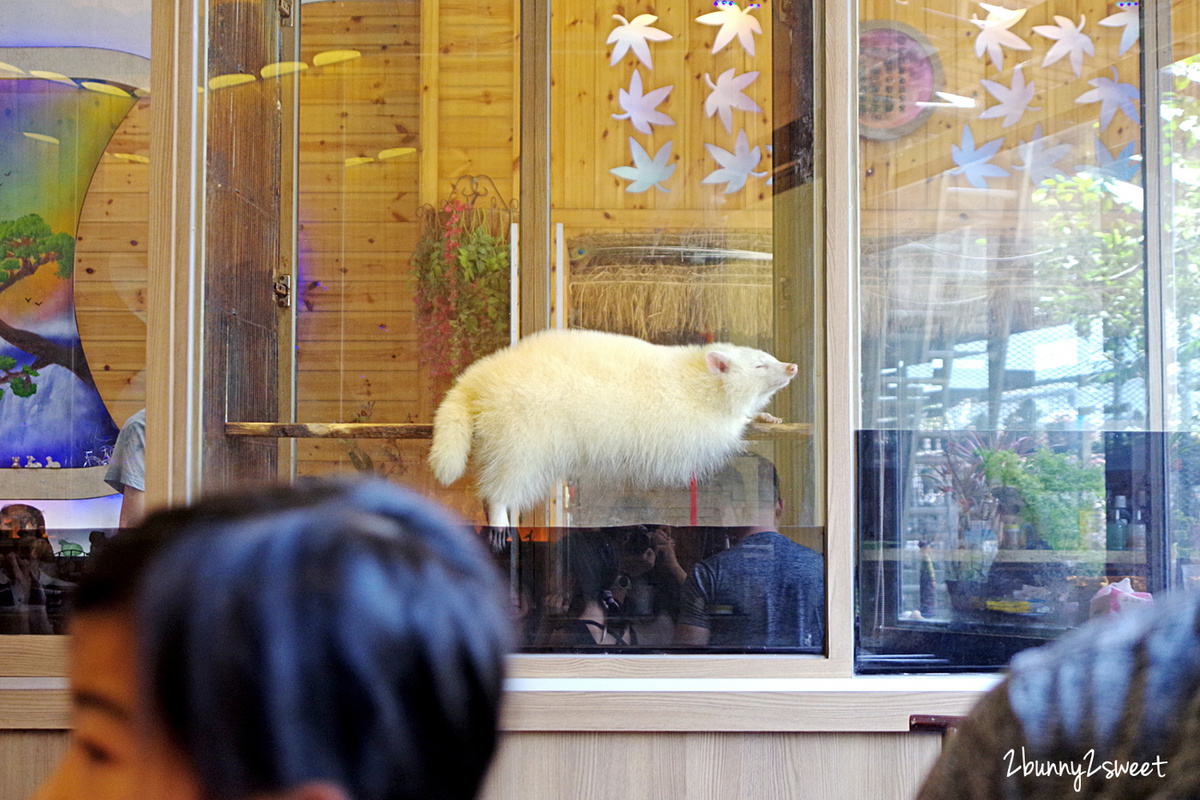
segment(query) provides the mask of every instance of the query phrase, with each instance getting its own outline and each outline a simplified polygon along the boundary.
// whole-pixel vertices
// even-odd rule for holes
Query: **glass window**
[[[1167,538],[1165,557],[1167,574],[1185,589],[1200,589],[1200,464],[1197,460],[1200,426],[1196,339],[1200,324],[1200,257],[1195,222],[1200,208],[1200,139],[1200,48],[1197,44],[1195,11],[1184,3],[1170,3],[1170,23],[1153,32],[1162,40],[1165,63],[1156,64],[1159,78],[1155,87],[1160,94],[1162,131],[1160,139],[1164,168],[1150,210],[1161,223],[1161,275],[1163,292],[1152,300],[1162,303],[1164,324],[1163,398],[1165,420],[1166,488],[1169,501],[1165,523]]]
[[[816,198],[813,171],[813,63],[811,10],[725,3],[708,6],[609,9],[585,4],[554,4],[550,29],[550,191],[555,261],[551,326],[608,331],[671,347],[726,342],[767,352],[797,366],[797,376],[771,403],[783,423],[754,425],[749,451],[706,480],[662,479],[632,488],[588,474],[568,474],[546,516],[556,526],[542,546],[553,597],[574,595],[573,602],[544,606],[529,641],[533,647],[595,647],[613,633],[579,626],[596,587],[584,587],[577,561],[597,537],[615,552],[618,581],[611,593],[630,595],[609,619],[636,608],[631,630],[642,647],[822,651],[824,636],[824,488],[819,461],[823,405],[820,268],[812,248]],[[699,436],[715,436],[707,421],[730,411],[727,397],[671,402],[668,391],[647,387],[642,401],[657,413],[676,415]],[[656,423],[638,434],[642,451],[631,453],[623,468],[632,477],[649,448],[672,448],[681,431]],[[533,579],[521,582],[536,604],[542,580],[535,555]],[[697,380],[685,371],[670,371],[655,379],[675,383]]]
[[[859,670],[995,668],[1021,648],[1053,637],[1098,613],[1167,588],[1161,563],[1162,449],[1151,362],[1163,352],[1148,286],[1158,275],[1148,265],[1142,122],[1153,125],[1154,112],[1144,113],[1139,9],[1082,2],[1011,9],[991,4],[899,4],[860,2],[861,420],[859,439]]]
[[[780,13],[758,4],[604,10],[586,3],[553,3],[534,30],[523,31],[520,4],[422,4],[407,0],[320,0],[302,4],[295,20],[278,20],[259,2],[211,2],[209,24],[206,337],[214,357],[205,373],[207,409],[205,473],[211,487],[277,473],[374,472],[436,497],[476,524],[510,578],[531,650],[824,651],[823,304],[819,227],[811,8]],[[497,400],[478,414],[519,435],[498,469],[485,465],[443,487],[429,465],[431,426],[457,378],[516,336],[561,328],[559,351],[595,354],[557,372],[528,396]],[[617,452],[544,466],[550,440],[580,452]],[[657,354],[654,374],[633,358],[639,347]],[[522,343],[519,370],[545,359]],[[542,88],[548,116],[531,115],[521,102],[536,103]],[[588,332],[622,335],[610,351]],[[544,485],[521,473],[555,472]],[[527,168],[541,159],[549,177]]]

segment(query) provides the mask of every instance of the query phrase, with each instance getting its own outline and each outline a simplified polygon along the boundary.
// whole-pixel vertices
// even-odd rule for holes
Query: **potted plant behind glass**
[[[510,252],[509,228],[516,215],[513,204],[499,204],[496,187],[487,176],[465,176],[457,181],[447,201],[419,210],[425,227],[412,256],[419,362],[429,376],[435,405],[454,377],[476,360],[509,344]],[[491,197],[491,205],[476,204],[483,197]]]

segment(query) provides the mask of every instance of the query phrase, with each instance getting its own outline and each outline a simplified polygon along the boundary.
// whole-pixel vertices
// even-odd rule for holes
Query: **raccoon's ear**
[[[730,366],[728,358],[715,350],[711,350],[706,353],[706,361],[710,372],[714,374],[721,374],[727,372]]]

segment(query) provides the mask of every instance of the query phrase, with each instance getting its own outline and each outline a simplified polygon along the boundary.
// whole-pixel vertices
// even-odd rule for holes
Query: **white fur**
[[[744,426],[765,407],[774,393],[788,384],[798,369],[756,349],[724,344],[701,346],[660,346],[631,337],[593,331],[565,330],[541,332],[475,363],[458,378],[436,412],[429,461],[438,480],[447,485],[461,477],[473,447],[478,467],[480,496],[488,506],[492,524],[508,525],[508,513],[528,508],[549,495],[557,481],[566,477],[642,486],[687,484],[693,475],[704,478],[741,449]]]

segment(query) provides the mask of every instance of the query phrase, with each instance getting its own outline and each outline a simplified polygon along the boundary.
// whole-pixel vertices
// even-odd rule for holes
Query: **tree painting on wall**
[[[136,101],[131,93],[92,91],[75,82],[18,77],[0,80],[0,262],[0,467],[57,466],[75,468],[103,464],[118,431],[99,395],[83,351],[75,318],[73,281],[75,238],[80,210],[92,175],[113,133]]]

